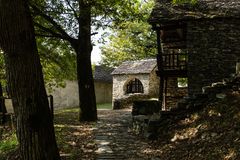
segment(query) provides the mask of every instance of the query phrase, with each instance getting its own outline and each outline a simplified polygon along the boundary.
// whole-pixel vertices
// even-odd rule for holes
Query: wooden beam
[[[158,71],[156,72],[158,76],[163,77],[182,77],[183,78],[188,77],[187,74],[187,70],[166,70],[162,71]]]
[[[156,31],[157,35],[157,46],[158,52],[157,59],[158,71],[162,72],[163,70],[163,66],[162,61],[163,63],[162,54],[161,40],[160,35],[160,31],[159,29]],[[162,76],[160,76],[160,80],[159,91],[159,101],[161,106],[160,106],[162,109],[163,105],[163,97],[164,81],[164,77]]]

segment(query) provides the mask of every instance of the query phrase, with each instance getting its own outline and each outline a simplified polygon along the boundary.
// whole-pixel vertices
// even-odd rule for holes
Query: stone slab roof
[[[103,66],[95,66],[94,79],[95,81],[99,81],[104,82],[112,83],[112,76],[111,74],[114,69],[115,68],[111,68]]]
[[[157,64],[156,59],[148,59],[146,60],[129,61],[124,62],[117,68],[112,72],[112,75],[130,74],[148,74],[155,68]]]
[[[172,21],[200,19],[207,18],[240,18],[240,0],[198,0],[198,1],[196,5],[187,4],[182,4],[174,5],[171,0],[155,0],[155,6],[153,10],[149,19],[150,24],[151,23],[162,23]]]

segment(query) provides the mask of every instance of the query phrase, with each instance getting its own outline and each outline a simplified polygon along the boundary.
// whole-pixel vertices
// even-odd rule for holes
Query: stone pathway
[[[157,158],[151,158],[147,157],[148,145],[147,141],[140,138],[131,133],[131,111],[126,109],[126,110],[98,110],[99,120],[97,124],[97,128],[95,131],[96,141],[98,148],[96,152],[97,156],[97,160],[109,160],[113,159],[118,160],[123,160],[130,159],[128,160],[155,159]]]

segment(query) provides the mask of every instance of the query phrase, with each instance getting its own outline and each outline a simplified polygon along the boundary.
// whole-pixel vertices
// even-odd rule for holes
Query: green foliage
[[[5,73],[6,75],[5,71],[5,67],[4,54],[2,50],[0,48],[0,82],[2,85],[6,85],[6,76]]]
[[[198,0],[173,0],[173,2],[172,0],[173,4],[180,4],[189,3],[193,5],[196,5],[198,2]]]
[[[188,85],[188,79],[186,78],[177,78],[178,83],[178,87],[187,87]]]
[[[115,21],[113,25],[112,32],[109,38],[109,44],[104,46],[101,48],[102,54],[102,64],[109,66],[117,66],[122,62],[126,60],[133,60],[149,58],[155,57],[156,53],[156,38],[155,34],[152,30],[150,25],[147,23],[147,19],[150,13],[153,6],[152,0],[147,3],[142,3],[138,1],[138,3],[134,5],[137,6],[134,10],[129,11],[128,15],[133,15],[135,18],[129,21]]]
[[[79,39],[79,32],[79,16],[80,11],[79,8],[79,1],[63,0],[47,0],[43,1],[39,0],[31,0],[30,5],[32,9],[35,25],[37,35],[63,39],[69,41],[69,38]],[[139,0],[131,0],[133,1],[125,0],[85,0],[86,3],[91,6],[92,24],[92,29],[97,30],[100,28],[104,29],[112,25],[113,21],[116,23],[125,21],[135,19],[136,14],[134,15],[130,13],[136,10],[139,6]],[[137,16],[141,17],[145,15],[144,14]],[[98,32],[94,32],[93,35],[94,35]]]
[[[37,44],[42,66],[43,66],[43,71],[45,84],[48,90],[51,92],[54,87],[62,87],[66,86],[64,80],[68,79],[69,80],[75,80],[76,78],[76,57],[69,44],[61,40],[53,40],[49,38],[37,38]],[[6,85],[5,65],[3,51],[0,50],[0,81],[4,87]]]
[[[16,149],[18,145],[18,143],[17,139],[16,134],[12,132],[13,133],[8,133],[6,137],[6,134],[2,136],[4,136],[4,139],[0,141],[0,156],[5,153],[7,152],[11,152],[9,151]]]
[[[38,38],[38,46],[41,57],[43,67],[44,67],[45,80],[50,88],[54,86],[62,85],[61,81],[65,78],[71,78],[73,74],[72,68],[76,66],[75,61],[72,54],[68,54],[67,51],[72,52],[71,47],[67,44],[62,41],[63,40],[70,42],[72,41],[79,40],[79,24],[79,12],[80,14],[79,5],[79,1],[61,0],[31,0],[30,4],[35,25],[36,35],[42,37],[49,37],[47,38]],[[104,29],[108,27],[116,28],[121,27],[127,27],[132,26],[135,24],[117,25],[119,24],[123,24],[127,21],[132,22],[136,19],[142,20],[142,19],[146,20],[148,14],[144,14],[148,11],[150,14],[150,9],[146,5],[142,5],[140,0],[93,0],[89,1],[84,1],[91,5],[92,21],[92,29],[97,30],[101,28]],[[142,36],[140,34],[136,33],[140,38],[140,40],[147,36],[144,32]],[[137,21],[133,23],[137,23],[139,30],[138,32],[141,32],[141,23],[138,24]],[[138,52],[144,50],[144,48],[134,51]],[[105,35],[105,31],[101,34]],[[96,41],[92,41],[93,43],[97,43]],[[97,34],[94,31],[93,35]],[[138,39],[134,40],[141,42]],[[68,73],[64,71],[69,70]],[[146,28],[147,26],[143,27]]]
[[[71,80],[75,80],[76,78],[76,70],[75,72],[76,64],[76,57],[75,55],[67,43],[61,40],[54,40],[54,41],[48,38],[38,38],[37,40],[38,48],[41,60],[41,63],[43,67],[43,70],[45,83],[49,91],[50,91],[55,87],[64,87],[65,85],[64,80],[66,79]]]
[[[97,104],[97,109],[112,109],[112,103],[104,103],[102,104]]]

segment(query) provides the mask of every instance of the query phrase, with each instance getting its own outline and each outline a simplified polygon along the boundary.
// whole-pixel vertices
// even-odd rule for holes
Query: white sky
[[[108,37],[106,37],[104,38],[105,44],[99,43],[98,40],[99,40],[103,37],[101,37],[104,32],[112,32],[108,29],[102,30],[103,29],[94,30],[94,28],[91,28],[95,31],[99,33],[97,34],[93,36],[92,35],[92,40],[95,45],[93,45],[93,49],[91,54],[91,58],[92,64],[95,63],[95,64],[99,64],[99,63],[101,60],[101,52],[100,47],[104,45],[108,44],[109,40]]]
[[[91,58],[92,64],[98,64],[100,62],[101,58],[101,51],[99,47],[99,45],[95,45],[97,46],[93,46],[92,55],[91,53]]]

